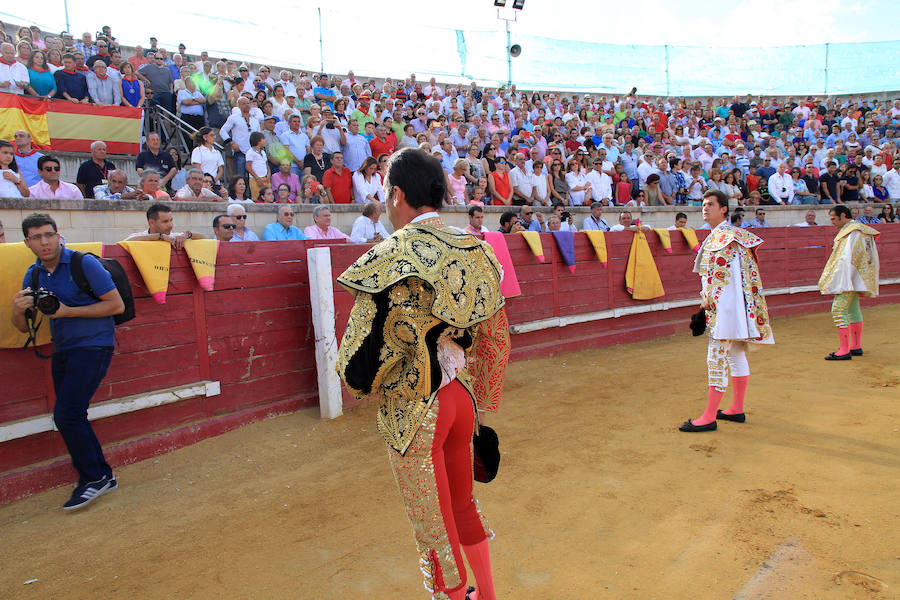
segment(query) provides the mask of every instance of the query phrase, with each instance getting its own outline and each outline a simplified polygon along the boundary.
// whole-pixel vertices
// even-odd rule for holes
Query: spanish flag
[[[0,139],[12,139],[16,130],[23,129],[31,134],[33,145],[38,149],[75,152],[90,152],[90,144],[97,139],[106,142],[108,152],[112,154],[128,154],[135,155],[140,152],[140,140],[143,110],[139,108],[105,106],[101,107],[62,100],[44,100],[6,93],[0,93]]]

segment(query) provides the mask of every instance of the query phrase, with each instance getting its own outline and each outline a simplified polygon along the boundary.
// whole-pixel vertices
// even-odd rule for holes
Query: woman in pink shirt
[[[460,158],[455,161],[452,173],[447,174],[448,186],[449,189],[450,203],[456,205],[466,205],[468,201],[466,172],[470,166],[466,159]]]

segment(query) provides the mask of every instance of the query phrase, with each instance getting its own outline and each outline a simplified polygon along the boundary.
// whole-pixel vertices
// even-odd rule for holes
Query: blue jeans
[[[159,105],[169,111],[173,111],[173,105],[174,95],[170,92],[165,92],[167,93],[154,94],[150,101],[150,105],[153,106]]]
[[[233,153],[233,159],[234,175],[244,177],[246,177],[246,158],[244,153],[240,151],[235,150]]]
[[[59,351],[53,354],[51,367],[56,399],[53,416],[57,428],[62,436],[72,460],[73,465],[79,475],[79,483],[85,483],[112,476],[112,470],[105,460],[101,446],[87,418],[87,411],[90,401],[108,370],[114,347],[92,346]]]

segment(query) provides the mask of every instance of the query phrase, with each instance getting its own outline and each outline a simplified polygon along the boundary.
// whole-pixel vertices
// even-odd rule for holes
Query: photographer
[[[73,280],[70,267],[73,252],[62,246],[55,221],[48,214],[32,214],[21,223],[26,245],[38,258],[23,277],[23,289],[14,296],[12,324],[20,331],[28,333],[30,328],[25,314],[36,315],[38,306],[48,319],[54,345],[51,370],[56,398],[53,417],[56,426],[63,438],[79,477],[78,483],[71,497],[63,506],[64,511],[81,508],[100,496],[117,488],[117,482],[103,455],[102,449],[87,418],[88,405],[106,373],[113,353],[114,339],[114,321],[112,316],[124,312],[124,304],[109,274],[93,255],[84,255],[82,263],[83,273],[95,296],[82,291]],[[39,290],[32,291],[32,282],[36,271]]]

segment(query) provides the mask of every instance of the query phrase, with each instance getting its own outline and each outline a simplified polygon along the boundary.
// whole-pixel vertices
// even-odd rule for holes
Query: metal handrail
[[[180,118],[178,115],[159,105],[153,105],[148,112],[148,120],[154,119],[157,131],[164,130],[170,146],[173,139],[177,140],[175,147],[184,154],[189,154],[191,147],[184,135],[191,137],[199,130]],[[214,147],[224,154],[225,147],[218,142],[214,142]],[[226,180],[229,170],[228,165],[226,162]],[[172,131],[169,131],[167,125],[171,127]]]

